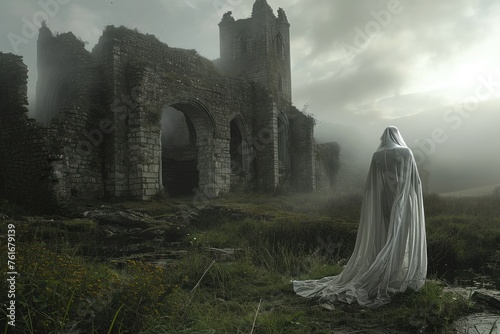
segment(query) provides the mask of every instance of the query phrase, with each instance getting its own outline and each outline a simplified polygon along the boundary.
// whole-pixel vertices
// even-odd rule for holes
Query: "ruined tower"
[[[293,161],[292,144],[294,135],[292,127],[297,127],[300,120],[294,123],[293,118],[299,114],[292,104],[291,81],[290,34],[290,25],[283,9],[279,8],[276,16],[266,0],[255,0],[250,18],[234,20],[231,11],[224,14],[219,24],[220,58],[215,63],[220,72],[226,75],[261,85],[269,92],[273,105],[269,108],[258,108],[254,125],[259,131],[269,130],[269,135],[276,144],[265,153],[271,155],[267,158],[277,163],[265,181],[264,189],[271,185],[282,184],[295,177],[299,173],[294,173],[293,167],[298,165]],[[303,188],[315,188],[312,184]]]
[[[290,107],[292,99],[291,94],[290,34],[289,29],[290,25],[283,9],[278,9],[278,17],[274,14],[272,9],[266,0],[255,0],[250,18],[235,20],[230,12],[226,13],[219,24],[220,34],[220,60],[218,66],[221,71],[230,75],[243,78],[260,83],[270,90],[276,103],[284,108]]]

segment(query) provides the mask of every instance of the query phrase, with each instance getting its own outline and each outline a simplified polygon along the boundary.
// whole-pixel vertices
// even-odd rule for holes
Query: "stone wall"
[[[41,26],[38,42],[38,64],[39,78],[37,84],[37,113],[43,121],[50,125],[56,132],[61,141],[60,148],[63,154],[62,164],[66,189],[64,196],[75,200],[100,198],[104,196],[104,187],[102,171],[104,133],[100,126],[100,121],[104,116],[104,111],[102,103],[103,97],[100,89],[102,78],[99,68],[90,54],[85,50],[83,42],[79,41],[72,33],[66,33],[54,36],[46,26]]]
[[[15,203],[28,205],[35,209],[46,208],[53,208],[61,198],[60,190],[64,191],[64,180],[61,173],[61,157],[57,151],[56,133],[53,129],[39,124],[34,120],[27,117],[27,87],[28,71],[20,56],[10,54],[0,53],[0,194],[0,198],[5,198]]]
[[[316,190],[316,182],[315,173],[316,167],[315,142],[313,128],[314,130],[315,120],[310,116],[305,115],[298,110],[294,108],[294,112],[290,115],[291,145],[291,162],[292,184],[296,189],[303,191],[312,191]]]

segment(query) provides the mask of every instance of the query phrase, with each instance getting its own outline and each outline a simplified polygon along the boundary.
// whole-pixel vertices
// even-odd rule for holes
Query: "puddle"
[[[495,290],[500,291],[500,278],[495,277],[487,275],[483,275],[475,273],[469,270],[465,271],[457,271],[452,274],[446,275],[445,280],[449,285],[466,288],[482,289]]]
[[[448,276],[446,280],[451,286],[446,289],[460,295],[466,299],[474,298],[472,293],[475,291],[479,292],[488,298],[490,296],[500,301],[500,278],[484,275],[480,275],[469,270],[467,271],[458,271]],[[463,318],[455,322],[454,326],[457,334],[500,334],[500,314],[478,313]]]

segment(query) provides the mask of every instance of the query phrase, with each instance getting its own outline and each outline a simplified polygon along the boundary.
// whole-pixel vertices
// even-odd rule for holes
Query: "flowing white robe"
[[[418,291],[424,284],[427,272],[427,257],[425,223],[421,183],[413,155],[395,127],[388,127],[381,138],[382,143],[373,156],[367,179],[355,248],[346,266],[341,274],[316,280],[293,281],[293,287],[296,293],[304,297],[315,298],[330,302],[339,301],[349,303],[357,301],[360,305],[375,308],[390,302],[390,293],[403,292],[408,287]]]

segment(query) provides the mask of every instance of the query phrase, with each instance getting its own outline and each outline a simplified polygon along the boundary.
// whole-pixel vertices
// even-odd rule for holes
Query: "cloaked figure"
[[[356,242],[353,252],[342,273],[317,280],[292,281],[294,290],[298,295],[309,298],[317,298],[322,302],[340,302],[351,303],[356,302],[363,306],[375,308],[389,302],[391,293],[403,292],[408,288],[418,290],[424,285],[427,272],[427,256],[425,222],[421,183],[413,154],[404,141],[397,128],[393,126],[386,128],[381,138],[381,144],[373,155],[367,179]]]

